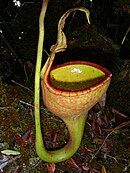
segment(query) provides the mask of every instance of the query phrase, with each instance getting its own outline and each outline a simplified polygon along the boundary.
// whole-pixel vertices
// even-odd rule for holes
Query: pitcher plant
[[[67,47],[67,40],[63,30],[65,23],[66,18],[68,17],[70,13],[79,10],[85,13],[89,24],[90,23],[89,18],[90,14],[88,10],[82,7],[78,8],[73,8],[64,13],[60,19],[58,25],[58,31],[57,40],[56,44],[51,47],[51,53],[48,58],[40,73],[41,66],[43,45],[44,39],[44,19],[48,2],[48,0],[43,0],[42,8],[39,20],[39,38],[38,47],[36,68],[35,77],[35,116],[36,138],[36,150],[39,157],[44,161],[54,163],[60,162],[65,160],[73,156],[78,149],[80,145],[84,131],[85,122],[87,117],[88,111],[100,100],[103,95],[107,90],[110,83],[111,77],[112,75],[110,71],[103,67],[94,63],[83,61],[76,61],[68,62],[52,67],[55,56],[57,52],[65,51]],[[48,108],[49,111],[63,120],[66,125],[68,129],[69,135],[69,140],[67,144],[62,148],[57,150],[51,151],[46,150],[44,143],[41,127],[40,120],[40,98],[39,100],[40,92],[40,81],[41,83],[42,93],[44,105]],[[39,79],[41,75],[41,80]]]

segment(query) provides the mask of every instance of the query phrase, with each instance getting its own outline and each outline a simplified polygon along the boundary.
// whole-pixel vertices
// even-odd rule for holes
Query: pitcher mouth
[[[56,94],[57,95],[73,96],[77,95],[81,95],[87,93],[96,89],[100,87],[111,79],[112,75],[110,71],[103,67],[97,64],[89,62],[83,61],[70,61],[72,62],[67,62],[56,66],[51,68],[49,75],[46,76],[44,80],[45,80],[44,86],[45,84],[46,86],[51,92]],[[72,66],[75,65],[85,65],[93,68],[96,69],[101,72],[100,77],[99,75],[96,79],[95,77],[95,81],[91,80],[89,80],[90,85],[86,85],[87,81],[86,83],[84,82],[81,83],[82,86],[79,88],[78,89],[78,84],[74,90],[72,90],[70,84],[72,83],[70,80],[70,83],[68,81],[68,84],[67,89],[61,88],[60,87],[58,82],[55,82],[55,78],[54,80],[51,78],[53,75],[50,77],[51,73],[52,72],[57,69],[60,69],[62,67],[67,67]],[[75,68],[71,69],[74,71],[79,70],[78,73],[80,73],[80,69]],[[76,82],[73,84],[77,84],[78,82]],[[62,83],[61,80],[60,83]],[[69,78],[71,79],[71,77]]]

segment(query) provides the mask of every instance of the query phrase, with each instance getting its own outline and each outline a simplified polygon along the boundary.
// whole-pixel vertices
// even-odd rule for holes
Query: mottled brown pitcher
[[[65,160],[69,158],[76,152],[80,145],[82,138],[84,130],[85,121],[89,110],[98,102],[106,91],[110,83],[111,73],[105,68],[93,63],[82,61],[73,61],[75,62],[70,62],[59,65],[50,70],[46,75],[41,82],[43,95],[43,100],[45,105],[48,109],[50,111],[55,115],[62,119],[66,125],[68,129],[70,138],[67,145],[61,149],[51,152],[49,151],[50,155],[51,156],[43,159],[52,162],[57,162]],[[42,150],[39,154],[40,155],[42,154],[41,158],[43,158]],[[42,73],[41,76],[42,78]]]

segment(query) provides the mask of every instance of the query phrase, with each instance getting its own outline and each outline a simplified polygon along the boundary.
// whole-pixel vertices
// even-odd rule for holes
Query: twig
[[[106,137],[103,142],[102,144],[97,151],[92,157],[90,161],[91,164],[92,161],[96,156],[102,148],[108,138],[113,132],[112,130]]]
[[[8,107],[4,106],[3,106],[1,107],[0,108],[1,110],[5,109],[9,109],[13,107],[7,106]]]
[[[50,56],[48,52],[44,49],[43,50],[49,58],[49,56]]]
[[[33,91],[27,87],[22,85],[22,84],[19,83],[13,80],[10,81],[21,87],[33,93]]]
[[[110,110],[112,110],[112,114],[113,113],[116,115],[121,117],[122,118],[127,118],[127,116],[117,110],[113,108]]]
[[[118,126],[114,128],[110,129],[103,129],[106,131],[111,131],[106,137],[103,142],[99,149],[97,151],[93,156],[90,161],[91,164],[92,161],[102,148],[109,136],[115,131],[119,129],[124,127],[125,126],[130,125],[130,121],[126,121],[128,122],[124,122],[122,123]]]
[[[106,156],[113,159],[114,159],[116,163],[119,163],[115,157],[108,155]]]
[[[21,100],[20,99],[20,103],[24,104],[30,107],[34,107],[35,106],[29,103]]]
[[[126,32],[124,37],[123,38],[123,39],[121,43],[122,44],[123,44],[125,40],[127,35],[128,35],[128,33],[130,30],[130,25]]]
[[[21,103],[29,107],[33,107],[35,106],[30,103],[26,102],[22,100],[20,100],[20,104]],[[39,108],[42,110],[48,110],[45,108]]]

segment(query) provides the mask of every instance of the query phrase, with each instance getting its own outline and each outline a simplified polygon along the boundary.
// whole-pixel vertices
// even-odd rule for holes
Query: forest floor
[[[100,107],[98,104],[90,110],[86,123],[83,138],[79,149],[73,157],[61,163],[53,164],[49,164],[39,159],[36,153],[35,146],[35,123],[33,101],[34,98],[33,91],[27,87],[14,82],[14,83],[10,85],[0,80],[0,148],[1,152],[0,157],[0,171],[4,173],[15,173],[13,172],[21,173],[56,172],[58,173],[63,172],[67,173],[71,172],[73,173],[90,172],[92,173],[97,172],[106,173],[126,173],[130,172],[130,116],[126,113],[129,107],[130,109],[129,98],[129,87],[127,81],[130,81],[130,63],[127,59],[123,64],[118,76],[114,75],[108,93],[107,100],[105,97],[106,102],[105,107]],[[63,122],[46,109],[42,103],[41,105],[41,123],[44,128],[44,139],[46,148],[51,150],[66,144],[69,139],[68,131]],[[6,153],[2,154],[3,151],[8,149],[12,150],[13,154]],[[112,89],[114,85],[115,89]],[[116,90],[117,86],[119,90]]]

